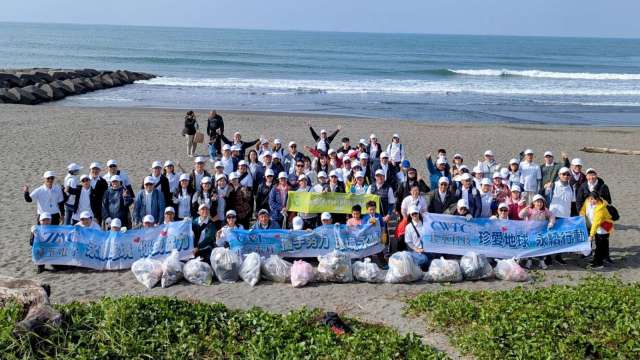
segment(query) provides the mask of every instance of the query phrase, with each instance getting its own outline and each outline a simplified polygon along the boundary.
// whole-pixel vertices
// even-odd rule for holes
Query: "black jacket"
[[[589,189],[588,182],[584,182],[578,189],[576,192],[576,205],[578,213],[582,208],[583,204],[591,192]],[[610,204],[612,203],[610,192],[608,187],[602,179],[599,177],[593,191],[598,194],[601,198],[605,200]]]
[[[446,194],[444,204],[441,200],[437,189],[430,192],[427,196],[427,212],[432,213],[441,214],[448,210],[448,209],[457,205],[458,198],[452,193],[448,190]]]
[[[271,210],[269,204],[269,194],[271,190],[275,185],[275,182],[268,186],[263,181],[257,188],[255,199],[255,207],[257,211],[262,210],[260,209],[265,209],[269,211]]]
[[[107,190],[109,186],[104,178],[99,177],[94,187],[92,187],[92,194],[99,200],[95,200],[100,203],[100,211],[94,212],[94,217],[97,223],[100,224],[104,218],[102,211],[102,200],[104,197],[104,195]],[[134,196],[133,191],[129,189],[131,196]]]
[[[239,158],[244,160],[245,156],[245,150],[253,146],[261,140],[259,138],[255,140],[247,142],[243,141],[240,141],[240,143],[235,145],[240,145],[241,149],[239,153]],[[233,146],[234,144],[232,140],[228,139],[225,135],[221,135],[221,140],[226,144]]]
[[[102,219],[101,212],[102,214],[102,198],[100,198],[96,195],[96,191],[94,189],[90,189],[90,196],[89,194],[90,201],[90,206],[95,219]],[[80,197],[82,190],[82,185],[78,185],[77,187],[73,188],[69,188],[69,195],[75,195],[74,209],[76,209],[76,213],[79,205]]]
[[[200,189],[200,184],[196,184],[196,181],[195,170],[192,170],[190,174],[190,178],[188,187],[191,194],[193,194]],[[211,174],[205,170],[203,170],[203,177],[211,177]],[[213,178],[212,181],[213,183]]]

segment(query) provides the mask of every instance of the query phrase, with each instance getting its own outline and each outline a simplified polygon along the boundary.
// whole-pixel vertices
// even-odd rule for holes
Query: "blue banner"
[[[422,245],[426,252],[461,255],[471,251],[491,257],[500,258],[526,258],[566,252],[580,252],[587,253],[591,251],[591,244],[589,240],[584,218],[580,217],[557,219],[555,224],[551,229],[547,229],[547,222],[533,221],[493,220],[486,218],[467,220],[463,217],[447,215],[427,214],[424,219],[422,231]]]
[[[166,256],[174,249],[178,250],[182,259],[186,259],[192,257],[193,243],[193,234],[191,228],[191,222],[187,220],[159,226],[153,228],[130,230],[123,233],[84,228],[77,226],[36,226],[32,255],[33,261],[38,265],[66,265],[90,268],[98,270],[112,270],[129,269],[134,261],[144,257],[162,258]]]
[[[323,255],[335,250],[346,252],[353,258],[359,258],[369,256],[383,251],[383,246],[380,242],[381,229],[379,224],[368,224],[357,227],[336,224],[334,225],[324,225],[308,231],[278,230],[232,230],[229,234],[229,244],[231,249],[241,254],[256,252],[263,256],[275,254],[285,257],[314,257]]]

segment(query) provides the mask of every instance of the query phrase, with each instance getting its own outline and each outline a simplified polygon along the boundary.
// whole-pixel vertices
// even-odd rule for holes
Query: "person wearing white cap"
[[[193,194],[191,202],[192,203],[191,212],[193,218],[197,217],[201,205],[206,205],[210,209],[215,208],[213,203],[217,200],[217,195],[213,187],[213,180],[208,176],[202,178],[200,186],[200,190]]]
[[[63,191],[60,185],[55,183],[56,174],[51,171],[46,171],[43,176],[43,184],[31,192],[29,192],[29,187],[25,184],[22,189],[24,194],[24,198],[26,202],[30,203],[35,199],[37,206],[37,214],[39,215],[46,212],[51,214],[52,219],[51,223],[54,225],[59,225],[61,221],[61,215],[63,207],[64,199]]]
[[[146,176],[143,181],[144,185],[143,191],[137,193],[134,204],[133,217],[134,225],[140,224],[146,215],[151,215],[160,222],[163,218],[163,212],[165,208],[165,200],[163,195],[160,190],[154,187],[154,179],[150,176]]]
[[[162,174],[168,179],[170,193],[174,193],[178,189],[179,185],[179,179],[183,172],[176,172],[175,170],[176,164],[171,160],[166,160],[163,167]],[[177,165],[183,171],[184,171],[181,166],[179,161]]]
[[[292,220],[292,230],[304,230],[304,222],[302,218],[298,216],[295,216]]]
[[[547,222],[547,228],[550,229],[555,225],[556,218],[554,214],[548,210],[544,196],[537,194],[532,197],[532,204],[522,210],[519,215],[524,221],[542,221]],[[539,265],[541,269],[546,269],[547,265],[544,260],[544,258],[538,258]],[[531,258],[526,261],[526,268],[531,268],[532,264]]]
[[[450,181],[451,180],[451,176],[449,168],[447,161],[445,157],[439,157],[436,161],[435,166],[432,159],[431,154],[428,154],[426,160],[427,171],[429,175],[430,183],[430,187],[437,190],[440,178],[445,177]]]
[[[216,195],[216,200],[210,209],[210,212],[213,220],[216,225],[216,228],[221,228],[224,220],[225,211],[226,211],[229,198],[232,188],[228,181],[226,176],[222,174],[223,175],[216,175],[215,180],[215,187],[213,191]]]
[[[510,188],[502,181],[504,180],[500,172],[495,172],[492,176],[492,188],[493,196],[495,200],[496,204],[504,202],[510,195]]]
[[[264,179],[266,170],[271,168],[275,175],[285,170],[282,165],[276,166],[273,163],[273,158],[271,153],[268,151],[263,154],[262,158],[259,155],[259,160],[262,164],[257,167],[255,175],[256,181],[260,181],[260,180]]]
[[[494,172],[498,171],[501,165],[497,163],[495,159],[494,154],[492,150],[486,150],[484,153],[484,161],[478,161],[478,165],[477,165],[482,173],[483,178],[490,178]]]
[[[148,229],[152,228],[156,226],[156,219],[151,215],[145,215],[142,220],[142,228],[147,229]]]
[[[265,155],[273,156],[272,152],[271,154],[271,149],[269,139],[263,137],[262,136],[260,140],[260,144],[258,147],[258,159],[260,162],[264,162],[263,159]]]
[[[368,193],[369,186],[366,182],[365,173],[362,171],[357,171],[354,176],[355,178],[355,182],[347,185],[346,192],[357,195],[360,195]]]
[[[283,227],[278,222],[271,219],[269,210],[262,209],[257,212],[257,220],[250,229],[261,230],[276,229],[280,229]]]
[[[134,191],[130,180],[126,171],[120,170],[118,166],[118,162],[114,159],[109,159],[106,164],[107,166],[107,170],[103,177],[107,183],[111,183],[111,176],[117,175],[120,177],[123,188],[124,187],[129,191],[132,196],[134,196]]]
[[[319,171],[317,177],[318,180],[316,184],[312,187],[312,191],[318,193],[328,192],[329,190],[329,179],[327,173],[324,171]]]
[[[194,236],[194,246],[193,255],[201,257],[205,262],[209,263],[211,253],[215,245],[215,240],[217,229],[210,216],[209,206],[206,204],[202,204],[197,207],[197,215],[192,221],[192,229]]]
[[[292,141],[288,143],[288,151],[285,155],[283,159],[283,165],[286,173],[289,174],[293,173],[295,169],[295,165],[297,161],[302,161],[304,155],[297,150],[297,146],[296,142]]]
[[[269,194],[269,206],[270,218],[274,221],[278,223],[279,227],[282,227],[284,217],[287,213],[286,211],[286,207],[288,196],[288,191],[292,190],[289,185],[287,173],[281,171],[278,175],[278,182],[271,190]],[[260,210],[266,210],[265,208]]]
[[[453,156],[451,168],[451,173],[452,177],[454,177],[462,174],[461,167],[465,165],[463,165],[464,160],[461,154],[457,153]]]
[[[330,135],[327,135],[327,131],[323,128],[320,132],[320,135],[318,135],[311,125],[311,121],[309,119],[308,123],[309,129],[313,138],[316,143],[316,149],[326,153],[330,146],[330,144],[341,129],[341,125],[338,125],[337,129]]]
[[[328,212],[323,212],[320,217],[321,223],[323,225],[332,225],[332,215]]]
[[[471,173],[470,173],[473,177],[474,186],[479,190],[481,187],[481,182],[484,177],[483,178],[483,173],[480,168],[479,166],[475,166],[471,171]]]
[[[209,142],[208,151],[211,160],[215,159],[217,155],[220,151],[221,145],[221,136],[224,135],[224,123],[223,119],[215,110],[211,110],[208,117],[207,122],[207,134],[209,137]]]
[[[163,163],[159,161],[153,161],[151,168],[151,172],[149,176],[145,177],[143,181],[146,182],[149,177],[152,181],[153,187],[159,191],[163,197],[165,205],[171,203],[172,196],[172,192],[170,188],[169,179],[162,173],[163,167]],[[144,189],[146,184],[143,183],[141,188]],[[157,220],[158,216],[154,215]],[[164,209],[164,205],[160,210]]]
[[[545,186],[545,195],[546,199],[549,204],[549,210],[558,218],[571,218],[572,204],[576,202],[575,195],[569,181],[571,175],[570,173],[570,169],[566,167],[562,167],[558,173],[559,179],[551,184]],[[560,264],[566,264],[559,253],[555,258]],[[546,260],[549,265],[553,261],[549,255]]]
[[[427,211],[430,213],[443,214],[446,210],[455,205],[458,199],[450,190],[449,184],[450,182],[447,177],[441,177],[438,182],[437,187],[432,190],[427,196]]]
[[[101,227],[94,221],[92,212],[90,211],[84,211],[79,215],[80,221],[76,225],[80,227],[85,228],[97,230],[101,230]]]
[[[421,268],[425,266],[428,260],[427,256],[422,246],[423,222],[422,214],[417,206],[411,206],[407,209],[408,217],[407,224],[405,228],[404,239],[406,245],[415,263],[421,267]]]
[[[102,200],[102,214],[104,221],[108,223],[115,218],[119,218],[124,225],[128,228],[131,228],[130,216],[130,212],[129,208],[134,201],[134,199],[127,189],[122,186],[121,178],[117,175],[115,175],[110,178],[110,186],[105,193]]]
[[[231,209],[226,212],[225,217],[225,224],[221,229],[216,232],[216,247],[228,247],[229,243],[229,235],[232,230],[244,230],[245,228],[243,225],[238,223],[238,217],[236,211]]]
[[[510,197],[505,201],[509,207],[509,220],[523,220],[519,216],[520,211],[527,206],[526,201],[521,196],[521,186],[515,184],[510,187]]]
[[[579,186],[576,191],[575,201],[576,203],[576,212],[579,212],[582,208],[586,200],[590,195],[591,193],[595,193],[609,204],[612,204],[612,200],[609,188],[605,183],[603,179],[599,177],[595,169],[589,168],[586,172],[586,181]]]
[[[72,224],[72,216],[75,210],[74,206],[76,197],[76,195],[71,193],[69,189],[75,189],[78,185],[78,176],[79,172],[82,167],[76,163],[72,163],[67,166],[68,172],[64,179],[64,187],[63,189],[66,195],[66,200],[64,206],[65,210],[64,225],[68,225]]]
[[[248,228],[253,214],[254,197],[252,187],[248,186],[244,186],[240,183],[238,173],[231,173],[229,178],[230,182],[230,192],[227,198],[227,202],[226,209],[235,209],[235,214],[237,218],[236,222],[244,228]]]
[[[488,218],[492,215],[493,209],[494,204],[495,206],[495,200],[493,190],[493,186],[491,180],[488,178],[484,178],[481,182],[480,196],[481,200],[481,208],[479,218]]]
[[[164,209],[163,218],[163,224],[169,224],[175,221],[175,209],[171,206],[169,206]]]
[[[205,170],[205,158],[200,156],[199,156],[194,159],[194,170],[191,171],[190,176],[189,188],[191,193],[193,194],[201,190],[201,182],[204,177],[211,177],[211,174]]]
[[[225,174],[228,175],[232,172],[236,170],[237,168],[238,159],[232,157],[231,152],[231,146],[227,144],[222,146],[222,155],[220,158],[219,162],[223,165]],[[217,161],[216,166],[217,168]]]
[[[30,246],[33,246],[37,232],[41,229],[37,225],[44,226],[51,225],[52,217],[51,213],[45,212],[38,215],[37,224],[32,226],[30,230]],[[43,272],[45,269],[45,265],[36,265],[36,271],[38,274]]]
[[[509,207],[507,203],[502,202],[498,205],[497,210],[497,214],[491,217],[492,220],[509,220]]]
[[[456,203],[456,207],[451,207],[444,213],[447,214],[465,217],[465,219],[469,221],[469,220],[473,219],[473,216],[469,209],[470,206],[468,202],[464,199],[459,199]]]
[[[197,143],[195,143],[194,138],[199,126],[194,112],[190,110],[186,114],[184,120],[184,127],[182,131],[182,135],[187,139],[187,153],[188,157],[193,157],[195,154]]]
[[[454,194],[458,199],[466,201],[468,210],[471,215],[475,218],[481,217],[482,205],[482,200],[479,189],[474,185],[472,177],[469,173],[465,173],[460,176],[460,186],[457,187]]]
[[[116,218],[112,220],[111,221],[109,225],[110,231],[115,232],[121,232],[122,230],[122,224],[120,220],[121,219]]]
[[[267,169],[265,172],[265,177],[259,183],[256,190],[255,197],[255,209],[263,209],[270,210],[269,203],[269,195],[271,191],[274,186],[275,175],[272,169]],[[286,173],[285,176],[286,179]]]
[[[318,213],[304,213],[298,212],[298,216],[302,217],[305,223],[305,228],[315,228],[317,224],[318,220]],[[299,192],[313,192],[306,175],[300,175],[298,179],[298,188],[294,191]]]
[[[394,189],[397,187],[397,171],[395,167],[390,163],[389,156],[388,152],[380,152],[380,161],[376,164],[372,165],[372,172],[375,174],[379,170],[381,170],[383,174],[385,184]]]
[[[281,160],[284,159],[285,153],[284,149],[282,145],[282,141],[278,138],[276,138],[275,140],[274,138],[273,145],[271,151],[273,155],[277,154],[279,155]]]
[[[520,170],[521,174],[520,181],[522,185],[522,197],[529,203],[531,203],[534,196],[540,192],[541,186],[542,174],[540,166],[534,162],[534,152],[530,149],[526,149],[524,152],[524,160],[520,162]]]
[[[364,174],[364,177],[367,183],[369,184],[373,182],[373,177],[371,169],[371,165],[369,161],[369,156],[367,153],[363,152],[364,153],[360,153],[359,157],[358,157],[361,170]]]
[[[74,201],[69,207],[72,214],[71,217],[71,223],[74,224],[80,220],[80,212],[89,211],[93,214],[101,212],[101,199],[99,199],[95,196],[95,192],[91,187],[89,175],[82,175],[80,178],[80,184],[72,188],[67,189],[69,194],[74,197]]]
[[[298,187],[298,180],[300,176],[306,176],[307,174],[305,171],[305,160],[304,162],[305,157],[303,157],[303,159],[296,162],[294,171],[293,172],[289,174],[288,178],[289,186],[295,191]],[[307,184],[311,183],[311,182],[308,178]]]
[[[223,143],[233,146],[239,146],[240,149],[238,157],[241,159],[245,158],[246,153],[246,149],[250,148],[256,145],[260,140],[260,138],[258,138],[253,141],[246,142],[242,140],[242,136],[241,133],[236,131],[233,135],[233,139],[229,139],[222,134],[221,137]]]
[[[345,193],[345,185],[339,179],[338,174],[338,170],[331,170],[329,173],[329,180],[327,188],[327,192]]]
[[[544,162],[540,165],[541,169],[542,178],[541,183],[542,188],[541,191],[544,191],[544,187],[545,188],[554,182],[558,180],[558,171],[563,167],[570,167],[570,162],[565,153],[562,153],[563,164],[558,163],[554,161],[554,156],[552,152],[548,150],[544,152]]]
[[[90,171],[89,175],[91,187],[95,197],[100,204],[99,207],[99,211],[94,211],[94,216],[97,222],[101,224],[104,217],[102,213],[102,200],[108,188],[110,183],[105,180],[101,175],[101,164],[97,162],[92,162],[90,165]]]
[[[255,183],[252,175],[249,170],[249,166],[248,162],[244,160],[240,160],[238,163],[238,170],[237,172],[239,177],[239,181],[242,186],[245,186],[250,188],[255,191],[254,186]]]
[[[187,174],[181,174],[179,180],[179,184],[177,189],[173,192],[172,197],[172,205],[176,212],[176,220],[179,221],[186,218],[190,218],[193,216],[191,207],[193,194],[189,188],[190,176]]]
[[[367,194],[374,194],[380,196],[381,212],[384,222],[388,222],[391,214],[392,214],[395,207],[396,200],[394,190],[392,187],[385,182],[385,175],[382,169],[375,170],[375,182],[368,187]]]
[[[274,173],[276,170],[277,172],[284,171],[284,167],[282,163],[282,156],[278,153],[274,153],[272,159],[272,164],[271,168],[274,169]]]
[[[389,160],[391,164],[395,167],[396,171],[399,171],[400,164],[405,158],[406,152],[405,154],[405,149],[403,145],[400,141],[400,138],[398,134],[393,134],[392,138],[391,143],[386,146],[386,152],[389,156]]]
[[[214,180],[216,176],[221,175],[227,175],[225,172],[225,168],[224,164],[220,161],[219,160],[215,162],[213,166],[214,169],[211,175],[211,176]]]
[[[330,160],[328,155],[323,153],[318,153],[318,156],[313,159],[311,166],[316,174],[322,171],[326,173],[328,173],[331,169],[336,168],[330,165]],[[331,149],[330,151],[332,151],[331,155],[335,158],[335,150]]]

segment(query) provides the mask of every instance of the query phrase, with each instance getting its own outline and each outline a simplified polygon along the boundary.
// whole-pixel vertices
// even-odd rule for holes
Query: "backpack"
[[[613,221],[617,221],[621,218],[620,217],[618,210],[613,205],[607,204],[606,209],[607,207],[607,210],[611,216]]]

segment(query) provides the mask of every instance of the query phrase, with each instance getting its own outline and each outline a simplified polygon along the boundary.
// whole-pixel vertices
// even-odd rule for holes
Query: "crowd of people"
[[[191,110],[185,117],[183,134],[187,141],[187,155],[193,158],[193,169],[185,169],[172,161],[152,161],[147,177],[133,182],[115,159],[108,160],[105,167],[99,162],[90,163],[88,174],[80,174],[82,167],[75,163],[69,164],[62,185],[56,182],[56,173],[45,171],[42,185],[32,191],[25,185],[23,189],[25,201],[37,203],[38,224],[63,224],[117,231],[140,227],[149,227],[185,219],[192,221],[196,253],[206,258],[214,247],[223,246],[231,229],[310,229],[322,224],[343,223],[351,226],[378,221],[383,229],[383,241],[394,239],[383,255],[396,250],[410,250],[419,264],[427,264],[429,249],[422,249],[421,233],[423,217],[429,213],[463,216],[467,219],[484,218],[547,222],[550,229],[557,219],[580,215],[586,218],[590,240],[596,246],[591,265],[598,268],[611,261],[609,254],[609,236],[613,228],[613,220],[608,208],[612,201],[608,187],[595,168],[585,169],[580,158],[570,159],[563,153],[559,162],[551,151],[544,151],[542,161],[536,161],[534,150],[526,149],[502,166],[490,150],[485,151],[480,161],[468,163],[457,152],[450,159],[446,149],[439,149],[435,156],[426,155],[426,175],[422,177],[408,159],[409,151],[396,133],[385,147],[374,133],[353,143],[347,136],[336,140],[341,127],[330,133],[323,128],[318,132],[308,123],[313,145],[300,148],[296,142],[262,137],[246,142],[238,131],[226,137],[223,118],[213,110],[207,120],[208,156],[196,156],[198,121]],[[325,193],[374,194],[380,197],[380,210],[373,201],[363,209],[357,204],[351,214],[311,213],[296,213],[286,210],[289,191]],[[543,268],[555,262],[566,264],[560,254],[552,258],[528,259],[526,266],[531,267],[534,260]],[[394,236],[388,236],[388,225],[393,221],[398,224]]]

